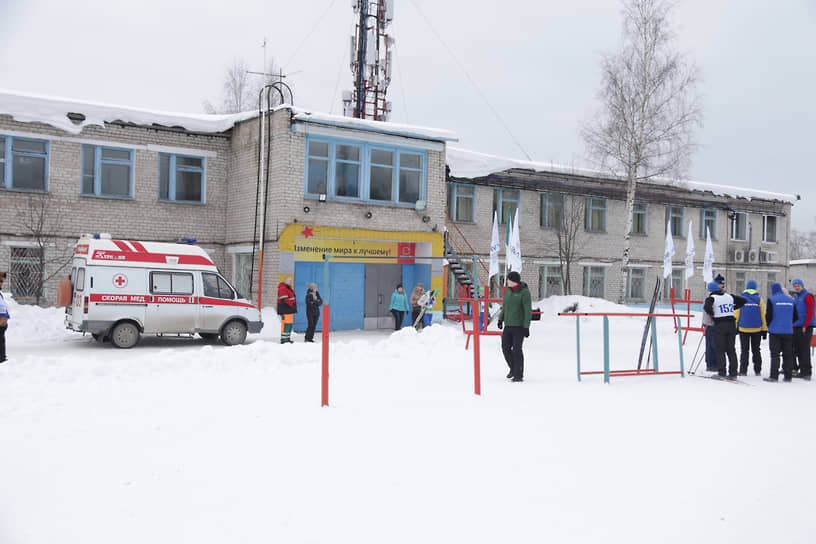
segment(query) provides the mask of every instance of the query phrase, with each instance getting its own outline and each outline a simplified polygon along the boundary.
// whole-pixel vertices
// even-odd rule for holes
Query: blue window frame
[[[606,232],[606,199],[589,197],[586,199],[585,216],[585,228],[587,231],[600,232]]]
[[[474,222],[475,198],[475,186],[450,183],[448,185],[448,214],[454,222]]]
[[[671,235],[674,237],[685,238],[686,234],[684,230],[684,208],[677,206],[666,206],[666,215],[667,225],[670,225],[671,231]]]
[[[206,188],[205,161],[203,157],[175,154],[159,153],[159,200],[164,201],[192,203],[205,203]]]
[[[564,195],[559,193],[541,193],[540,198],[541,209],[540,214],[540,227],[557,228],[562,227],[563,221],[564,203],[565,199]]]
[[[638,202],[633,202],[633,217],[631,233],[636,234],[647,234],[647,212],[648,208],[646,203]]]
[[[305,197],[317,198],[324,194],[328,200],[349,201],[358,201],[408,207],[415,205],[418,200],[424,200],[426,192],[426,152],[407,148],[339,139],[308,137],[306,146]]]
[[[700,240],[706,240],[706,226],[708,226],[710,235],[712,240],[717,240],[717,223],[718,211],[715,209],[702,209],[700,213],[701,214],[700,221],[701,228],[700,229]]]
[[[508,215],[514,219],[516,210],[518,208],[520,200],[520,190],[516,189],[494,189],[493,204],[493,211],[498,213],[499,224],[506,224]]]
[[[120,198],[133,198],[133,151],[119,148],[89,145],[85,144],[82,148],[82,171],[81,194],[89,196]]]
[[[44,140],[6,136],[0,135],[0,183],[7,189],[43,192],[48,191],[48,175],[49,142]]]

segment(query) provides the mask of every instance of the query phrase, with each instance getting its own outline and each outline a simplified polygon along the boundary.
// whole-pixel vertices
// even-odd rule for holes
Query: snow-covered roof
[[[537,172],[549,172],[606,178],[610,177],[610,173],[591,169],[540,162],[514,159],[496,156],[448,146],[446,150],[446,159],[453,177],[470,178],[481,177],[513,169],[525,169]],[[796,195],[694,181],[663,178],[653,178],[647,182],[691,191],[710,192],[716,195],[734,198],[757,199],[793,203],[799,199]]]
[[[800,265],[816,265],[816,259],[800,259],[796,260],[791,260],[789,264],[791,265],[789,266]]]
[[[171,127],[182,127],[190,132],[219,133],[230,129],[238,122],[257,117],[257,110],[231,114],[206,114],[176,113],[76,100],[0,89],[0,114],[6,114],[21,122],[41,122],[73,134],[79,134],[86,126],[95,125],[103,126],[105,122],[119,121],[141,125],[159,125]],[[447,130],[352,118],[315,112],[306,109],[283,105],[274,109],[290,108],[297,121],[363,130],[368,131],[441,141],[456,140],[454,133]],[[85,118],[76,122],[67,117],[68,113],[82,114]]]
[[[234,114],[198,114],[163,112],[132,107],[98,103],[10,91],[0,89],[0,114],[6,114],[21,122],[41,122],[74,134],[80,133],[86,126],[95,125],[103,126],[105,122],[119,121],[143,125],[156,124],[171,127],[179,126],[191,132],[218,133],[231,129],[237,122],[257,116],[257,112],[245,112]],[[67,117],[68,112],[82,114],[85,118],[75,123]]]

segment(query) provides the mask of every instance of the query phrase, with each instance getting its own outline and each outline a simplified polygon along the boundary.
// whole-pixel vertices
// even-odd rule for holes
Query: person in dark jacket
[[[782,291],[780,283],[773,283],[772,288],[772,296],[768,299],[766,307],[766,321],[768,325],[771,360],[770,376],[763,381],[778,382],[780,353],[782,357],[782,369],[785,381],[789,383],[792,379],[793,351],[793,324],[798,317],[794,301]]]
[[[741,296],[747,300],[743,308],[735,310],[735,317],[737,324],[741,347],[739,375],[743,376],[747,375],[749,356],[749,350],[753,357],[753,366],[756,377],[760,375],[762,362],[760,348],[761,340],[767,337],[767,327],[765,319],[765,301],[758,295],[756,281],[749,280]]]
[[[503,329],[502,336],[502,352],[510,370],[506,377],[515,382],[523,382],[524,366],[524,358],[522,348],[524,338],[529,337],[529,329],[531,318],[531,295],[526,283],[521,282],[520,274],[516,271],[511,271],[507,277],[507,288],[505,289],[502,306],[498,320],[498,329]]]
[[[792,282],[793,288],[796,293],[794,300],[795,307],[798,315],[797,319],[794,323],[793,340],[795,359],[799,370],[794,377],[810,380],[812,373],[812,367],[810,347],[814,326],[816,326],[816,316],[814,312],[814,296],[806,290],[801,279],[796,278]]]
[[[703,311],[702,324],[704,328],[706,370],[710,372],[717,372],[717,358],[715,353],[713,337],[713,318]],[[725,279],[720,273],[713,279],[719,286],[721,290],[725,291]],[[708,283],[707,286],[706,298],[712,294],[708,289]]]
[[[10,316],[8,312],[8,307],[1,292],[0,293],[0,363],[5,362],[7,359],[5,341],[5,335],[7,328],[8,320]],[[7,276],[5,272],[0,272],[0,291]]]
[[[389,310],[394,318],[394,329],[399,330],[401,329],[405,313],[411,310],[407,296],[404,291],[403,287],[400,283],[392,294]]]
[[[734,314],[735,310],[741,308],[747,300],[740,296],[727,293],[722,290],[720,284],[710,281],[708,289],[712,294],[707,297],[704,303],[704,311],[713,318],[714,323],[712,334],[718,366],[718,375],[723,378],[736,379],[738,368],[738,362],[735,347],[735,341],[737,332]],[[726,376],[726,354],[728,358],[728,373]]]
[[[306,302],[306,311],[308,324],[304,340],[306,342],[314,342],[314,335],[316,326],[320,316],[320,308],[323,301],[317,289],[317,285],[313,283],[307,283]]]
[[[422,305],[419,305],[419,300],[423,295],[425,291],[424,290],[422,283],[418,283],[414,288],[409,298],[409,303],[411,306],[412,315],[412,319],[411,323],[414,324],[416,323],[422,309]]]
[[[281,343],[291,343],[291,333],[293,325],[293,316],[297,312],[296,297],[292,288],[293,278],[287,275],[282,282],[278,285],[277,312],[281,318]]]

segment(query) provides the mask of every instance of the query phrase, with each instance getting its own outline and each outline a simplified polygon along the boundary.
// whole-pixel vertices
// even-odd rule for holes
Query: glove
[[[524,336],[525,338],[529,337],[529,328],[524,328]]]
[[[767,331],[762,331],[762,340],[767,339],[767,333],[768,335]]]
[[[504,324],[502,319],[499,319],[498,322],[498,329],[503,329],[503,324]]]

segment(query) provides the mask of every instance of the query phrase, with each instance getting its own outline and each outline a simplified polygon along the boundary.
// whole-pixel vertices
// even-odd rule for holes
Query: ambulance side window
[[[225,280],[216,274],[204,273],[202,276],[204,287],[204,296],[209,297],[225,299],[234,299],[235,295],[233,290]]]
[[[189,273],[167,272],[150,272],[151,286],[151,294],[176,295],[191,295],[193,292],[193,276]]]
[[[84,290],[85,274],[85,268],[78,268],[76,272],[75,287],[75,291],[81,292]]]

